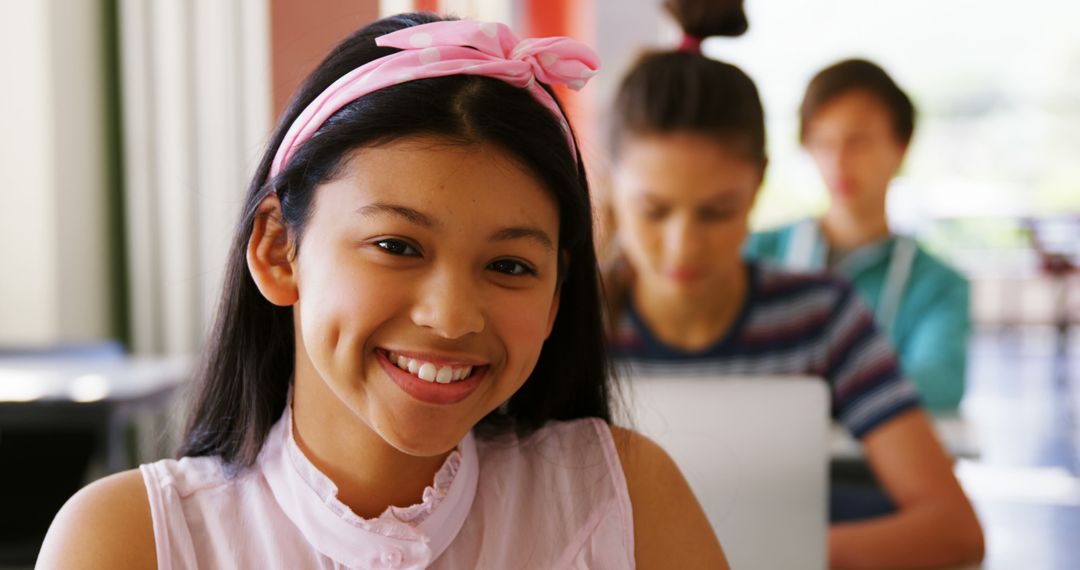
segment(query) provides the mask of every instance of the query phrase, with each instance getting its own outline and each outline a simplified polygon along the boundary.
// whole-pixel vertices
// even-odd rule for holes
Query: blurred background
[[[653,0],[0,0],[0,110],[0,241],[6,253],[0,276],[0,566],[31,565],[48,521],[71,492],[95,477],[169,454],[178,422],[177,399],[214,309],[229,239],[254,163],[295,86],[342,36],[381,15],[422,9],[508,23],[522,35],[570,35],[597,47],[605,71],[581,93],[563,93],[598,189],[607,170],[603,114],[622,72],[643,49],[677,45],[680,32]],[[970,348],[968,391],[949,447],[958,457],[957,470],[988,531],[988,568],[1080,568],[1080,436],[1075,419],[1080,407],[1080,296],[1080,119],[1080,3],[1057,0],[958,0],[954,1],[746,0],[750,30],[743,38],[707,40],[704,53],[743,67],[756,81],[765,103],[771,164],[752,221],[759,229],[822,212],[828,197],[817,172],[798,144],[798,103],[813,73],[844,57],[865,57],[881,64],[913,98],[920,115],[906,166],[890,191],[889,220],[961,270],[971,281],[975,331]]]

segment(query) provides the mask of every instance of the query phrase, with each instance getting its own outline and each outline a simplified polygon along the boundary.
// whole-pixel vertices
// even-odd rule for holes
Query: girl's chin
[[[732,267],[714,268],[708,271],[702,271],[690,274],[670,273],[664,273],[659,280],[668,290],[682,294],[699,295],[705,293],[714,295],[716,291],[728,288],[733,279],[737,279],[741,275],[736,266],[742,262],[731,263]]]
[[[452,409],[421,404],[391,386],[388,394],[384,393],[379,399],[378,410],[372,409],[373,424],[376,432],[385,442],[402,453],[417,457],[432,457],[442,455],[454,449],[466,435],[483,416],[475,419],[469,411],[456,406]]]
[[[468,432],[469,428],[464,430],[438,426],[431,426],[417,429],[402,430],[398,428],[391,433],[379,433],[385,442],[402,453],[411,456],[420,458],[441,456],[455,449]]]

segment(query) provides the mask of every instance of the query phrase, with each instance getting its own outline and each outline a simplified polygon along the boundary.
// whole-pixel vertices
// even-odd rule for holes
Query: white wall
[[[183,354],[197,351],[212,319],[220,289],[226,253],[252,171],[269,134],[272,119],[269,61],[269,3],[265,0],[120,0],[121,72],[124,100],[124,140],[130,305],[134,352],[141,354]]]
[[[438,13],[456,16],[460,18],[499,22],[510,24],[515,23],[515,18],[520,0],[440,0]],[[415,2],[411,0],[379,0],[379,13],[381,17],[416,11]]]
[[[6,78],[0,93],[0,109],[4,110],[0,139],[0,237],[5,253],[0,269],[0,345],[31,346],[109,338],[110,303],[107,243],[104,101],[102,29],[100,0],[0,0],[0,67]]]
[[[0,103],[0,243],[6,252],[0,265],[0,346],[31,346],[108,339],[116,333],[111,328],[115,260],[107,257],[111,224],[125,224],[131,321],[135,353],[187,353],[198,349],[218,295],[226,250],[248,179],[267,136],[272,118],[269,81],[268,4],[267,0],[119,0],[125,179],[123,219],[109,220],[103,0],[0,0],[0,68],[5,76]]]

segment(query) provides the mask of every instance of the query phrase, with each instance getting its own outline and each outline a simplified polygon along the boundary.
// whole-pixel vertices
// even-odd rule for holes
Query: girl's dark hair
[[[743,6],[743,0],[664,0],[663,7],[676,20],[687,35],[702,39],[714,36],[741,36],[748,28],[748,23]]]
[[[618,89],[610,125],[610,148],[617,157],[626,135],[691,132],[712,137],[727,144],[764,166],[766,162],[764,113],[754,81],[736,66],[706,57],[696,49],[649,52],[639,58],[623,79]],[[721,35],[739,35],[747,28],[741,0],[664,0],[664,6],[676,19],[686,34],[700,39]]]
[[[610,146],[617,156],[627,136],[637,134],[662,134],[678,132],[690,132],[711,137],[739,152],[747,158],[764,166],[766,162],[764,111],[754,82],[736,66],[708,58],[698,53],[674,51],[647,53],[637,61],[623,80],[617,92],[611,125]]]
[[[276,128],[251,183],[230,252],[223,291],[216,317],[195,381],[186,431],[178,454],[186,456],[219,456],[233,473],[254,463],[269,430],[284,411],[294,366],[293,308],[274,306],[261,295],[247,268],[246,250],[262,198],[272,191],[280,198],[282,217],[299,244],[318,185],[332,179],[354,149],[386,144],[409,137],[433,135],[455,144],[491,143],[512,155],[541,180],[557,202],[559,213],[559,247],[567,261],[561,269],[560,308],[551,333],[528,380],[507,404],[480,422],[481,433],[531,432],[548,421],[592,417],[611,421],[608,369],[601,320],[597,264],[593,246],[589,191],[580,155],[571,152],[558,119],[524,90],[487,76],[455,76],[424,79],[400,84],[368,94],[338,111],[299,149],[281,174],[267,182],[271,161],[290,124],[315,97],[346,72],[398,50],[375,46],[376,37],[404,28],[442,20],[433,14],[405,14],[376,21],[347,38],[314,70],[294,96]]]
[[[854,91],[866,92],[881,102],[891,115],[895,135],[902,144],[910,143],[915,125],[916,112],[912,101],[887,73],[883,68],[869,61],[861,59],[849,59],[827,67],[814,76],[808,85],[800,109],[800,142],[805,143],[809,124],[820,108],[841,95]]]

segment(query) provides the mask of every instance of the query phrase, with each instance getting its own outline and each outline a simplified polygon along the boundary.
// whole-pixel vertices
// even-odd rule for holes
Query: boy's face
[[[834,207],[849,209],[856,215],[885,209],[885,192],[891,179],[897,174],[908,146],[897,138],[892,116],[886,106],[875,96],[863,90],[853,90],[837,96],[823,105],[810,119],[805,132],[804,145],[816,164],[830,193]]]

